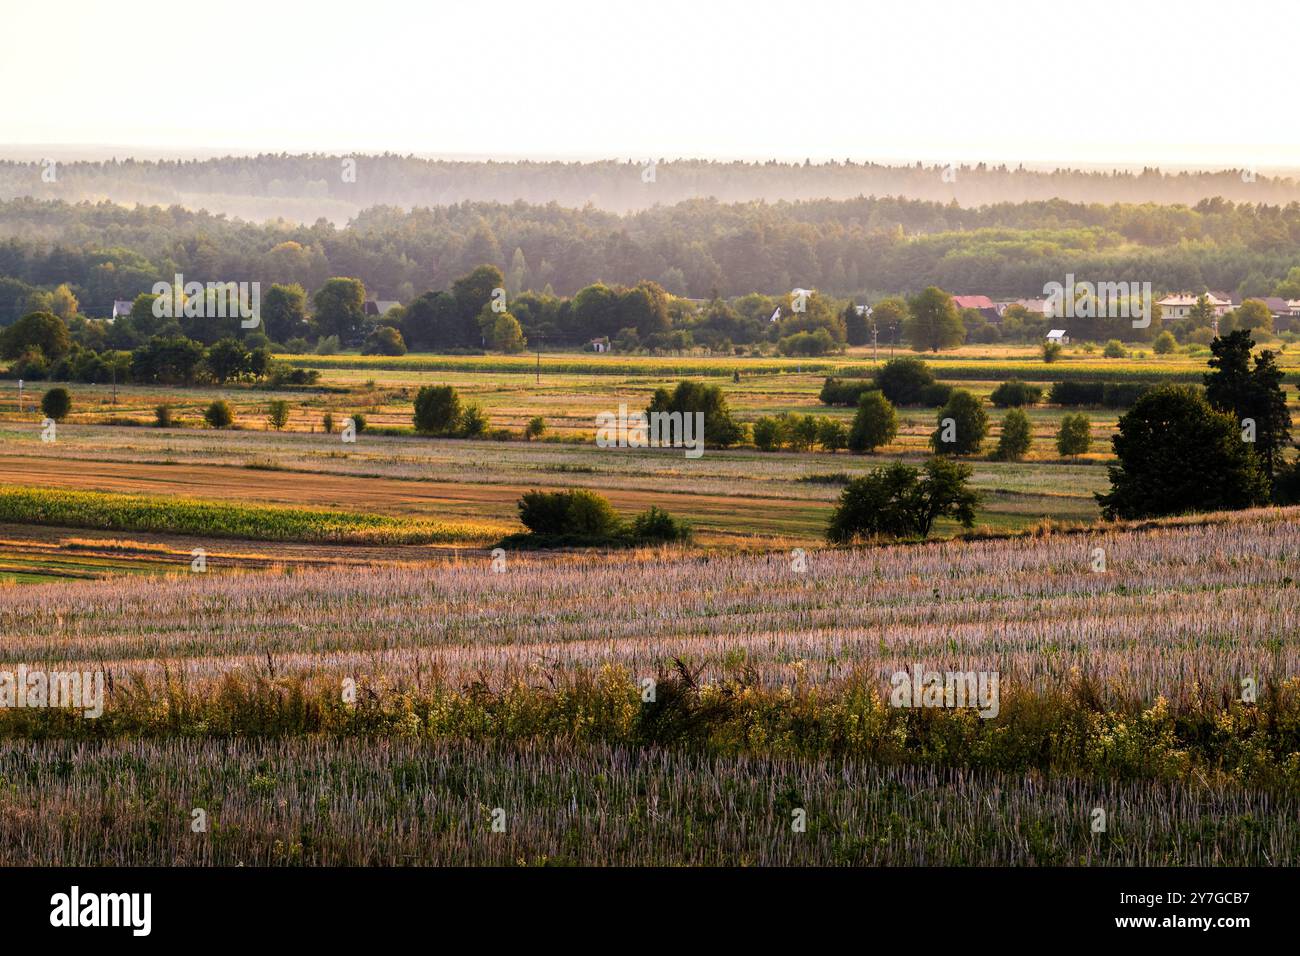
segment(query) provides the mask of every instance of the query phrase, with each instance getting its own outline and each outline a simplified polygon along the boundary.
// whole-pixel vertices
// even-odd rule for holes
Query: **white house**
[[[1161,307],[1164,321],[1168,321],[1186,318],[1197,302],[1199,295],[1190,293],[1173,293],[1157,301]],[[1220,296],[1210,291],[1205,294],[1215,316],[1220,317],[1232,308],[1232,301],[1227,295]]]
[[[593,352],[602,353],[609,352],[611,348],[611,344],[608,337],[603,337],[592,339],[589,344]]]
[[[1069,344],[1070,339],[1065,329],[1053,329],[1048,332],[1046,339],[1048,342],[1058,344]]]
[[[110,320],[114,320],[119,317],[129,316],[132,310],[133,302],[128,300],[115,300],[113,304]]]

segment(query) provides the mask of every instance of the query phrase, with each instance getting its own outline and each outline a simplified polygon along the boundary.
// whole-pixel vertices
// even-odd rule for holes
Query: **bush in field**
[[[1003,419],[998,444],[994,454],[995,459],[1006,461],[1020,461],[1030,449],[1032,442],[1031,422],[1026,413],[1018,408],[1012,408]]]
[[[1041,346],[1041,351],[1044,362],[1049,364],[1056,362],[1059,358],[1063,351],[1062,345],[1057,342],[1050,342],[1044,341]]]
[[[1176,351],[1177,347],[1177,343],[1175,337],[1167,330],[1160,333],[1153,342],[1153,349],[1155,353],[1161,355],[1170,354]]]
[[[463,408],[456,424],[455,433],[456,437],[471,439],[482,437],[488,431],[489,419],[480,404],[470,403]]]
[[[964,390],[956,390],[938,415],[938,428],[931,434],[931,444],[936,454],[964,455],[977,453],[988,430],[987,416],[979,399],[971,393]]]
[[[458,427],[462,411],[461,401],[455,388],[448,385],[442,386],[425,386],[420,389],[414,402],[414,422],[417,433],[429,435],[449,435]]]
[[[170,404],[164,403],[154,407],[155,423],[155,427],[164,428],[173,427],[175,424],[175,419],[173,407]]]
[[[927,387],[937,384],[934,375],[925,362],[913,357],[901,357],[889,360],[878,369],[875,375],[875,383],[886,399],[895,406],[921,405]]]
[[[71,397],[67,389],[60,387],[54,387],[45,392],[41,400],[41,408],[46,417],[58,421],[63,420],[69,413],[71,409]]]
[[[936,457],[929,460],[920,471],[899,461],[874,470],[867,476],[853,480],[844,489],[827,531],[827,539],[833,543],[849,543],[860,538],[883,537],[928,537],[937,518],[950,517],[969,528],[974,524],[974,509],[979,497],[965,485],[972,472],[971,466]]]
[[[204,412],[204,420],[210,427],[218,429],[228,428],[233,424],[234,418],[233,411],[229,403],[223,400],[214,400]]]
[[[397,329],[387,326],[376,327],[367,337],[362,348],[362,355],[402,356],[406,354],[407,348],[401,334]]]
[[[620,519],[608,501],[602,496],[586,489],[572,489],[558,492],[528,491],[519,499],[518,506],[521,522],[534,534],[552,536],[607,537],[616,534],[620,528]]]
[[[993,390],[990,399],[994,406],[1002,408],[1011,408],[1036,405],[1042,399],[1042,387],[1028,384],[1015,379],[1011,379],[1000,384]]]
[[[541,438],[546,432],[546,424],[544,418],[540,416],[535,416],[527,424],[524,431],[525,438],[530,441],[537,438]]]
[[[849,429],[844,423],[836,419],[828,417],[819,418],[817,441],[824,450],[833,454],[847,446],[849,435]]]
[[[367,427],[366,417],[362,413],[358,412],[349,416],[352,423],[354,432],[358,434],[362,433]]]
[[[1084,454],[1089,450],[1091,443],[1091,423],[1087,416],[1078,413],[1063,415],[1056,439],[1056,446],[1059,454],[1063,456],[1076,456]]]
[[[1097,496],[1105,518],[1137,518],[1245,508],[1268,502],[1270,494],[1269,478],[1249,443],[1242,440],[1241,425],[1231,414],[1214,410],[1203,393],[1191,386],[1162,385],[1145,394],[1130,411],[1120,418],[1112,443],[1118,463],[1109,467],[1111,492]]]
[[[288,424],[290,417],[290,406],[288,402],[283,400],[274,400],[269,403],[266,418],[269,425],[276,430],[281,430]]]
[[[1110,339],[1103,348],[1103,357],[1111,359],[1120,359],[1127,357],[1127,351],[1121,341],[1114,339]]]
[[[315,353],[322,356],[335,355],[340,351],[341,347],[340,338],[336,335],[330,335],[320,338],[315,349]]]
[[[819,429],[818,419],[811,415],[791,414],[789,418],[789,426],[788,431],[790,444],[795,451],[808,451],[813,447],[817,440]]]
[[[322,430],[327,434],[333,434],[335,430],[335,423],[333,413],[327,412],[322,415]]]
[[[860,398],[858,408],[848,438],[848,449],[855,453],[873,452],[876,448],[889,444],[897,434],[897,415],[893,406],[881,391],[864,392]]]
[[[673,518],[670,514],[655,506],[653,506],[646,511],[636,516],[633,520],[630,531],[632,538],[649,542],[657,541],[668,542],[687,541],[691,536],[690,524]]]
[[[786,421],[774,416],[762,416],[754,422],[752,428],[752,435],[755,447],[764,452],[780,450],[786,442]]]
[[[874,380],[867,379],[845,380],[834,377],[827,377],[819,394],[819,400],[826,405],[855,407],[862,394],[868,391],[875,390],[878,386]]]
[[[725,397],[719,385],[681,381],[671,393],[665,388],[657,389],[646,411],[648,415],[658,412],[692,414],[698,412],[703,414],[705,444],[718,447],[728,447],[742,440],[745,431],[732,417]]]

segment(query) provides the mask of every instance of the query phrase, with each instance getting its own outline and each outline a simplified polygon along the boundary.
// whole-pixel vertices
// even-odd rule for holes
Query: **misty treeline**
[[[323,216],[341,224],[367,206],[390,205],[406,208],[478,201],[548,203],[577,207],[588,205],[619,213],[709,196],[723,202],[842,199],[864,196],[901,196],[971,207],[1059,198],[1074,202],[1186,204],[1216,196],[1239,202],[1283,204],[1300,200],[1300,182],[1249,168],[1212,172],[1165,172],[1152,166],[1139,171],[1038,170],[1016,165],[956,162],[954,157],[899,165],[851,162],[750,162],[640,158],[591,162],[491,161],[436,160],[394,155],[266,155],[187,160],[78,161],[58,164],[53,170],[44,162],[0,162],[0,198],[31,196],[69,201],[108,199],[125,204],[182,205],[258,220],[281,217],[307,223]]]
[[[936,285],[954,293],[1015,297],[1042,295],[1044,283],[1063,281],[1067,274],[1096,281],[1151,281],[1156,291],[1217,289],[1251,296],[1300,294],[1283,282],[1300,253],[1300,202],[1278,208],[1205,199],[1192,207],[1148,205],[1082,205],[1056,200],[965,209],[949,204],[885,198],[766,204],[695,200],[623,216],[598,210],[522,204],[466,203],[404,211],[391,207],[369,208],[342,228],[323,220],[307,226],[279,222],[256,224],[176,207],[141,207],[19,199],[0,203],[0,323],[11,323],[28,308],[29,290],[69,284],[85,316],[107,316],[114,300],[128,300],[179,273],[188,281],[295,283],[314,291],[332,276],[357,277],[372,297],[408,303],[425,290],[442,289],[483,263],[498,266],[511,296],[529,290],[568,296],[595,282],[629,286],[650,279],[671,294],[702,299],[759,292],[778,296],[800,287],[863,302]]]

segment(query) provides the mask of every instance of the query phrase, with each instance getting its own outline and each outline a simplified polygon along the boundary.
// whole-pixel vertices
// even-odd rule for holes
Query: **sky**
[[[207,155],[226,152],[389,152],[481,158],[743,159],[1046,163],[1278,168],[1300,167],[1300,124],[1295,123],[1296,58],[1287,51],[1300,23],[1300,3],[1272,2],[990,0],[877,2],[662,0],[440,2],[436,0],[182,3],[172,0],[2,2],[7,42],[0,63],[0,155],[73,153],[90,144],[111,146],[114,155]]]

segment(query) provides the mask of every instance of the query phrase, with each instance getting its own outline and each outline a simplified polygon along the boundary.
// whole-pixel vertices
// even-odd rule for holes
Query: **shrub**
[[[462,410],[456,424],[455,433],[458,437],[470,439],[481,437],[487,432],[489,421],[481,405],[472,402]]]
[[[941,407],[947,404],[954,392],[953,386],[941,383],[935,383],[922,389],[919,404],[928,407]]]
[[[155,423],[155,427],[165,428],[174,427],[175,421],[173,408],[170,404],[164,403],[154,407]]]
[[[269,402],[266,418],[269,425],[277,431],[283,429],[289,421],[290,415],[290,406],[288,402],[283,400],[277,400]]]
[[[1062,345],[1057,342],[1043,342],[1041,346],[1041,350],[1043,361],[1050,364],[1056,362],[1062,353],[1063,349]]]
[[[863,394],[860,399],[858,409],[848,436],[848,449],[856,454],[870,452],[891,442],[897,434],[897,413],[882,391],[871,391]]]
[[[813,415],[790,414],[788,428],[790,444],[795,451],[809,451],[817,441],[819,430],[819,422]]]
[[[1091,442],[1091,423],[1087,416],[1080,413],[1063,416],[1056,440],[1056,446],[1059,454],[1063,456],[1075,456],[1083,454],[1089,450]]]
[[[1118,359],[1126,357],[1127,351],[1120,340],[1112,339],[1106,343],[1102,353],[1104,358]]]
[[[1177,343],[1172,333],[1166,330],[1160,333],[1153,342],[1153,349],[1156,354],[1161,355],[1170,354],[1176,351],[1177,347]]]
[[[1002,408],[1015,408],[1037,404],[1042,399],[1042,388],[1022,382],[1016,379],[1011,379],[998,385],[991,394],[991,401],[994,406]]]
[[[875,381],[869,379],[845,380],[834,377],[827,377],[819,395],[819,400],[825,405],[855,407],[863,393],[879,388]]]
[[[414,422],[417,433],[431,435],[448,435],[457,427],[461,417],[462,408],[459,396],[455,388],[448,385],[442,386],[425,386],[420,389],[414,403]]]
[[[329,335],[321,338],[318,342],[315,350],[315,354],[324,356],[337,354],[340,350],[341,346],[340,340],[337,335]]]
[[[58,421],[63,420],[69,413],[71,409],[71,397],[67,389],[60,387],[54,387],[45,392],[41,400],[41,408],[46,417]]]
[[[631,528],[631,536],[635,539],[646,541],[678,542],[688,540],[692,534],[688,523],[673,518],[670,514],[655,506],[653,506],[646,511],[636,516],[633,520]]]
[[[1061,381],[1053,384],[1049,393],[1049,401],[1054,404],[1065,406],[1101,405],[1103,400],[1105,383],[1101,382],[1073,381]]]
[[[401,356],[406,354],[407,348],[400,332],[396,329],[389,326],[381,326],[374,329],[367,337],[362,349],[362,354],[369,355]]]
[[[972,472],[971,466],[936,457],[929,460],[920,471],[899,461],[874,470],[869,475],[851,481],[844,489],[827,531],[827,539],[833,543],[848,543],[863,537],[927,537],[938,517],[951,517],[967,528],[973,526],[977,495],[966,487],[966,483]]]
[[[935,376],[925,362],[913,357],[900,357],[888,361],[877,370],[875,377],[875,383],[883,395],[893,405],[913,405],[922,404],[925,389],[936,384]]]
[[[847,426],[842,422],[836,419],[828,417],[821,417],[818,422],[817,441],[825,451],[833,453],[847,446],[849,431]]]
[[[752,432],[754,444],[760,450],[766,452],[779,450],[785,443],[786,439],[785,430],[785,421],[779,418],[771,416],[762,416],[754,422]]]
[[[605,497],[585,489],[572,489],[558,492],[528,491],[519,499],[518,506],[521,521],[532,533],[541,535],[591,537],[611,536],[620,529],[619,517]]]
[[[712,446],[727,448],[742,440],[744,432],[740,424],[733,419],[720,385],[681,381],[671,393],[665,388],[657,389],[647,409],[647,415],[659,412],[691,414],[699,412],[704,416],[704,442]]]
[[[524,431],[524,437],[530,441],[537,438],[541,438],[546,433],[546,424],[544,418],[537,416],[529,420]]]
[[[1018,408],[1012,408],[1003,419],[998,444],[994,454],[995,459],[1006,461],[1017,461],[1023,458],[1032,445],[1032,432],[1030,420],[1026,413]]]
[[[949,454],[960,455],[977,453],[987,432],[987,416],[979,399],[967,390],[957,390],[938,414],[938,428],[931,434],[931,444],[936,454]]]
[[[367,425],[366,416],[362,413],[358,412],[352,414],[350,417],[353,423],[353,427],[356,434],[360,434],[366,429]]]
[[[329,412],[325,412],[322,417],[322,429],[327,434],[334,434],[335,426],[334,416]]]
[[[210,427],[218,429],[228,428],[233,424],[234,418],[233,411],[229,403],[223,400],[214,400],[204,412],[204,420]]]

